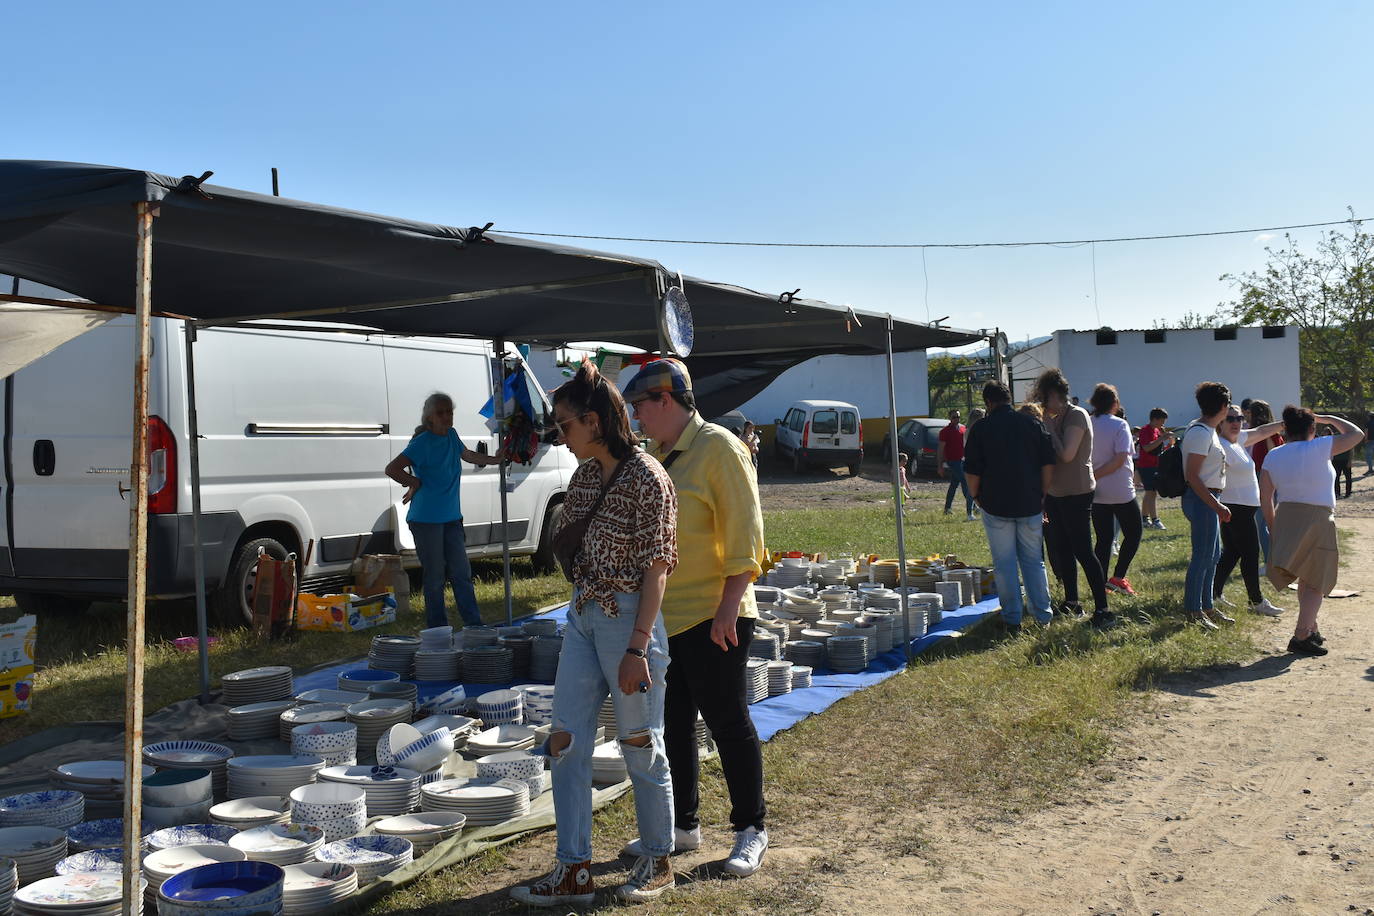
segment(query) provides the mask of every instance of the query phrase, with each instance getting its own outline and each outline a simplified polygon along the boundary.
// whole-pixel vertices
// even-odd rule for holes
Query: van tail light
[[[858,424],[858,434],[859,446],[862,451],[864,440],[862,420],[860,420]]]
[[[810,426],[810,421],[807,421],[804,426],[801,442],[801,447],[805,448],[808,446]]]
[[[150,416],[148,421],[149,449],[148,510],[150,514],[170,514],[177,512],[177,484],[176,441],[168,425],[158,416]]]

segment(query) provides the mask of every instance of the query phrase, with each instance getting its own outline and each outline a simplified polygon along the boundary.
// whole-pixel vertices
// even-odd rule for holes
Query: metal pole
[[[136,203],[135,353],[133,387],[133,439],[130,472],[130,526],[128,568],[124,761],[125,765],[123,895],[123,913],[138,913],[141,871],[140,853],[141,819],[144,656],[148,503],[148,381],[149,377],[152,235],[152,223],[157,211],[155,205],[145,201]]]
[[[501,534],[503,565],[504,601],[508,626],[513,624],[513,608],[510,546],[508,532],[507,464],[503,461],[498,465],[501,520]],[[500,438],[505,418],[504,389],[506,377],[505,356],[504,352],[505,344],[503,339],[497,338],[494,343],[499,369],[497,390],[493,400],[495,417],[498,421],[498,450],[500,445]]]
[[[280,196],[279,185],[279,175],[277,167],[271,167],[271,174],[272,192],[273,196]]]
[[[193,556],[198,644],[201,706],[209,703],[210,680],[208,654],[208,629],[203,546],[201,538],[201,487],[197,401],[193,351],[196,335],[195,323],[187,319],[184,323],[187,396],[187,416],[192,514]]]
[[[902,639],[907,662],[911,662],[912,654],[908,601],[908,580],[904,531],[904,507],[899,478],[900,444],[897,433],[898,429],[892,340],[894,321],[889,313],[886,317],[886,343],[891,453],[891,478],[893,486],[900,582],[900,605],[902,612]]]

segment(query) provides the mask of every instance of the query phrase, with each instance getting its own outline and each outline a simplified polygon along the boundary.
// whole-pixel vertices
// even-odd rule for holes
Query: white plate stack
[[[485,645],[474,648],[465,647],[462,663],[465,683],[492,684],[508,683],[514,679],[514,653],[508,648],[497,645]]]
[[[233,799],[260,796],[289,796],[291,791],[297,787],[315,782],[317,775],[325,766],[323,758],[317,755],[263,755],[236,757],[228,761],[228,796]]]
[[[291,754],[296,755],[314,755],[322,757],[326,766],[351,765],[356,764],[357,741],[357,726],[348,722],[317,722],[295,726],[291,736]]]
[[[944,574],[944,580],[957,582],[960,587],[960,606],[966,606],[974,604],[981,598],[981,569],[965,569],[947,570]]]
[[[85,798],[84,816],[88,818],[115,816],[122,812],[124,792],[125,770],[123,762],[118,760],[93,760],[63,764],[49,771],[49,779],[55,789],[80,792]],[[142,772],[145,779],[156,771],[153,767],[144,765]]]
[[[825,654],[823,641],[802,639],[788,642],[785,647],[785,658],[795,664],[813,667],[823,666]]]
[[[812,667],[803,665],[791,665],[792,690],[794,690],[811,687]]]
[[[536,617],[521,624],[522,630],[527,634],[534,637],[547,636],[557,636],[559,632],[559,624],[555,619],[547,617]]]
[[[472,626],[463,628],[458,637],[462,642],[462,648],[466,651],[475,648],[498,645],[499,635],[496,629],[483,626]]]
[[[628,778],[627,766],[620,748],[619,742],[608,742],[594,748],[592,756],[592,779],[594,783],[605,785],[619,783]]]
[[[535,743],[535,729],[526,725],[506,724],[486,729],[470,737],[466,746],[466,752],[479,757],[507,751],[531,749]]]
[[[385,818],[372,825],[372,829],[378,834],[400,836],[413,842],[415,857],[422,856],[439,843],[461,832],[466,822],[466,815],[456,811],[448,812],[430,811]]]
[[[746,659],[746,689],[749,703],[757,703],[769,696],[768,670],[768,660],[751,657]]]
[[[536,636],[531,646],[530,670],[529,675],[532,680],[550,683],[556,680],[557,669],[563,641],[562,636],[541,634]]]
[[[535,685],[528,685],[522,691],[524,698],[524,713],[525,723],[535,727],[551,723],[553,714],[554,690],[553,686]]]
[[[356,870],[359,887],[365,886],[380,877],[411,863],[413,859],[413,844],[403,837],[382,835],[368,835],[355,837],[327,844],[316,851],[315,856],[318,861],[328,864],[344,864],[352,866]]]
[[[936,592],[941,596],[941,607],[945,612],[957,609],[960,604],[963,587],[958,581],[947,580],[935,583]]]
[[[824,604],[826,615],[830,616],[834,611],[851,609],[852,599],[856,597],[856,593],[845,586],[832,586],[820,590],[817,596]]]
[[[225,675],[221,678],[222,698],[225,705],[233,707],[274,700],[293,698],[294,691],[292,669],[285,666],[268,666],[242,670]]]
[[[366,760],[374,760],[377,740],[395,724],[411,721],[412,707],[409,702],[393,700],[369,700],[352,705],[347,709],[348,721],[356,725],[358,732],[356,745],[359,759]]]
[[[771,661],[767,663],[768,683],[768,696],[777,696],[791,692],[792,687],[792,679],[791,675],[792,665],[791,661]]]
[[[514,690],[504,689],[486,692],[478,696],[476,701],[478,715],[484,724],[491,727],[507,724],[522,724],[524,717],[524,699],[522,694]]]
[[[416,771],[400,767],[349,766],[326,768],[320,775],[320,781],[357,787],[363,791],[367,817],[400,815],[412,811],[419,804],[422,775]]]
[[[247,857],[243,851],[224,845],[192,845],[161,850],[144,857],[141,862],[148,885],[145,895],[146,905],[151,905],[155,913],[157,893],[163,882],[175,875],[191,868],[224,862],[244,861]]]
[[[872,661],[877,656],[877,638],[876,625],[865,625],[861,626],[851,624],[840,628],[837,632],[838,635],[851,636],[858,636],[865,639],[866,663]]]
[[[421,630],[418,635],[420,642],[419,651],[430,651],[449,650],[453,648],[453,642],[454,632],[452,626],[439,626]]]
[[[227,761],[234,756],[234,751],[225,745],[195,740],[175,740],[146,745],[143,749],[143,763],[162,769],[203,768],[211,772],[214,798],[222,799],[227,795]]]
[[[67,837],[63,829],[41,826],[0,827],[0,857],[13,861],[16,867],[18,884],[22,886],[52,875],[57,863],[67,857],[69,850]]]
[[[699,750],[704,750],[709,749],[711,741],[711,735],[709,730],[706,725],[702,716],[698,714],[695,724],[695,730],[696,742]]]
[[[279,732],[279,719],[282,713],[296,705],[294,699],[286,699],[254,703],[230,708],[227,713],[227,724],[229,739],[236,741],[247,741],[275,737]]]
[[[19,885],[16,863],[12,860],[0,863],[0,913],[9,914],[12,909],[12,898]]]
[[[421,646],[420,637],[384,634],[373,637],[368,657],[370,668],[394,672],[403,680],[413,680],[415,655]]]
[[[858,673],[866,669],[868,662],[866,643],[868,638],[861,636],[836,635],[827,642],[829,666],[832,670],[842,673]]]
[[[244,853],[249,860],[267,862],[281,867],[312,861],[316,851],[325,844],[325,832],[317,826],[287,823],[267,825],[242,832],[228,841],[231,847]]]
[[[480,784],[484,781],[464,779],[447,779],[422,787],[421,810],[425,812],[453,812],[465,814],[468,827],[489,826],[525,816],[529,809],[529,786],[519,780],[501,780],[488,784]]]
[[[530,677],[533,637],[521,631],[517,634],[504,635],[500,637],[500,645],[512,651],[512,662],[513,678],[518,679],[524,679]]]
[[[598,726],[604,729],[605,735],[608,740],[615,740],[618,736],[618,730],[613,701],[609,696],[603,702],[598,713]],[[618,688],[612,686],[612,690]]]
[[[894,645],[894,625],[899,618],[900,612],[895,613],[884,609],[874,609],[862,615],[861,622],[870,623],[877,629],[875,639],[877,653],[883,653],[892,649]]]
[[[308,916],[333,908],[358,890],[357,870],[349,864],[311,861],[284,867],[283,900],[282,916]]]
[[[122,911],[123,885],[122,872],[78,872],[62,876],[47,878],[19,888],[13,895],[12,910],[16,916],[48,916],[53,913],[75,916],[116,916]],[[140,889],[146,880],[140,876]],[[141,892],[139,897],[141,913],[142,896]]]
[[[279,739],[290,744],[293,729],[298,726],[331,722],[347,722],[347,704],[335,702],[322,702],[299,706],[283,711],[279,717],[278,728]]]
[[[69,790],[49,790],[40,792],[24,793],[0,798],[0,827],[39,826],[66,828],[82,822],[85,818],[84,814],[85,796],[80,792]]]
[[[460,650],[449,648],[431,650],[422,648],[416,653],[414,677],[416,681],[439,681],[448,682],[460,680],[460,669],[462,653]]]
[[[785,557],[769,571],[767,584],[785,589],[803,585],[809,581],[812,565],[809,559]]]
[[[781,657],[780,644],[775,634],[762,627],[756,625],[748,650],[750,656],[767,660],[775,660]]]
[[[289,822],[289,798],[281,796],[256,796],[231,800],[213,806],[209,813],[211,823],[227,826],[243,831],[272,824],[283,824]]]

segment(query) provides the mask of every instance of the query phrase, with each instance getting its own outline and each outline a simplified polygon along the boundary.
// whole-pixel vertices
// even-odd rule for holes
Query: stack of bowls
[[[245,741],[276,737],[279,717],[285,711],[296,705],[294,698],[256,703],[230,708],[227,714],[227,727],[230,740]]]
[[[537,797],[545,790],[545,775],[544,758],[526,751],[511,751],[486,756],[476,762],[477,774],[479,779],[495,781],[505,779],[517,780],[526,783],[529,787],[531,799]]]
[[[280,913],[282,909],[284,874],[281,868],[271,863],[252,861],[212,863],[191,868],[167,879],[158,891],[158,916],[226,916],[239,914]]]
[[[231,827],[243,831],[262,826],[289,822],[289,798],[281,796],[258,796],[231,800],[213,806],[209,813],[210,822]]]
[[[370,668],[379,670],[395,672],[401,680],[409,680],[414,677],[415,655],[422,645],[419,637],[402,635],[382,634],[373,638],[368,657]]]
[[[551,683],[555,680],[563,641],[562,636],[550,635],[537,635],[532,643],[529,675],[532,680]]]
[[[412,706],[408,701],[388,700],[367,700],[348,707],[348,721],[357,726],[357,746],[359,759],[374,760],[378,739],[396,724],[409,722],[412,715]]]
[[[768,676],[768,693],[770,697],[790,693],[792,686],[792,663],[788,661],[770,661],[767,666]]]
[[[55,865],[69,854],[68,839],[63,829],[41,826],[0,827],[0,856],[12,862],[16,870],[18,884],[22,886],[54,874]]]
[[[152,744],[143,747],[143,761],[160,769],[193,768],[203,768],[211,772],[214,798],[225,799],[227,791],[227,761],[234,756],[234,751],[225,745],[195,740],[178,740]]]
[[[768,698],[769,693],[768,670],[769,660],[749,656],[746,660],[746,689],[749,704],[756,703]]]
[[[791,665],[792,689],[794,690],[811,687],[812,667],[801,665]]]
[[[490,727],[505,724],[521,724],[524,718],[523,711],[524,704],[522,694],[513,690],[504,689],[491,691],[480,695],[476,701],[478,714],[484,724]]]
[[[76,791],[85,796],[84,818],[94,818],[116,816],[122,812],[124,795],[125,767],[121,760],[91,760],[63,764],[49,771],[49,779],[54,789]],[[145,779],[155,771],[152,767],[144,765],[142,774]]]
[[[498,645],[485,645],[474,648],[465,647],[462,664],[465,682],[484,684],[493,684],[508,683],[514,679],[514,654],[511,649]]]
[[[124,818],[106,818],[92,821],[88,821],[66,828],[67,846],[69,852],[78,852],[120,846],[124,844]],[[146,837],[155,829],[145,821],[141,825],[140,835],[146,841]]]
[[[12,897],[12,912],[18,916],[47,916],[51,914],[62,914],[86,916],[117,916],[122,912],[123,882],[122,872],[76,872],[65,875],[46,878],[19,888]],[[140,888],[145,880],[140,876]]]
[[[161,850],[142,858],[142,865],[148,884],[145,896],[146,904],[156,909],[157,895],[164,882],[175,875],[193,868],[216,863],[246,861],[246,856],[242,851],[226,845],[192,845]]]
[[[333,721],[310,723],[296,726],[291,733],[291,754],[296,755],[314,755],[322,757],[326,766],[351,765],[356,763],[358,729],[354,723]]]
[[[285,823],[268,825],[244,831],[230,840],[231,847],[244,853],[248,859],[283,866],[313,861],[314,853],[325,843],[325,831],[317,826]]]
[[[156,827],[162,827],[205,822],[213,802],[212,776],[209,770],[198,768],[164,770],[146,778],[143,784],[143,799],[142,814],[145,821]]]
[[[284,867],[283,904],[283,916],[308,916],[332,909],[356,892],[358,888],[357,871],[350,865],[312,861]]]
[[[516,680],[530,677],[533,637],[521,631],[516,634],[501,636],[499,641],[501,646],[512,651],[512,675]]]
[[[608,739],[615,739],[618,735],[618,729],[614,705],[612,697],[608,696],[603,702],[598,712],[598,726],[603,728]]]
[[[481,626],[464,627],[459,635],[465,652],[470,649],[487,646],[497,646],[500,634],[493,628]]]
[[[274,700],[291,698],[294,692],[292,670],[285,666],[268,666],[237,671],[226,675],[221,679],[222,698],[225,705],[232,707]]]
[[[58,876],[78,872],[122,872],[124,859],[123,847],[106,847],[77,853],[60,860],[53,870]]]
[[[326,688],[319,688],[304,691],[295,697],[298,703],[304,705],[326,703],[348,704],[357,701],[356,691]]]
[[[321,783],[339,784],[360,789],[364,794],[367,817],[399,815],[413,810],[419,803],[423,775],[415,771],[401,767],[381,766],[328,767],[320,774]]]
[[[365,791],[358,786],[332,782],[323,782],[297,788],[290,793],[292,823],[318,826],[324,830],[326,843],[356,835],[365,827],[368,816]]]
[[[547,636],[556,636],[559,632],[559,624],[555,619],[547,617],[537,617],[526,621],[521,625],[524,632],[534,637]]]
[[[525,723],[532,726],[537,726],[551,723],[554,697],[554,690],[553,686],[533,685],[528,685],[521,691],[524,698],[524,713]]]
[[[156,851],[184,846],[220,846],[229,845],[229,840],[240,832],[235,828],[221,825],[199,824],[164,828],[147,835],[146,842],[149,850]]]
[[[316,851],[315,856],[318,861],[328,864],[347,864],[357,870],[359,886],[365,886],[375,879],[411,863],[413,859],[413,844],[403,837],[384,835],[372,835],[355,837],[327,844]]]
[[[84,821],[84,795],[80,792],[69,790],[50,790],[9,796],[0,799],[0,827],[33,826],[44,826],[65,828]]]
[[[397,816],[386,818],[375,823],[372,829],[379,835],[399,836],[411,841],[414,847],[414,857],[422,856],[439,843],[461,832],[466,822],[466,815],[459,812],[448,812],[432,811]]]
[[[338,674],[336,680],[337,686],[340,691],[348,691],[366,696],[369,688],[379,683],[400,681],[400,675],[391,671],[365,668],[347,670]]]
[[[11,913],[13,895],[19,884],[16,863],[11,859],[0,859],[0,913],[7,914]]]
[[[421,735],[428,734],[441,728],[447,728],[454,739],[455,750],[460,750],[466,747],[468,739],[483,728],[480,720],[465,716],[440,714],[429,716],[415,723],[415,728]]]
[[[283,742],[290,743],[292,736],[292,730],[298,726],[329,722],[347,722],[347,704],[334,702],[320,702],[294,707],[283,712],[279,718],[278,734]],[[356,695],[349,693],[350,702],[356,702]]]
[[[242,798],[255,796],[288,796],[292,789],[314,782],[318,773],[325,765],[324,760],[316,755],[262,755],[232,758],[229,762],[228,791],[230,798]]]

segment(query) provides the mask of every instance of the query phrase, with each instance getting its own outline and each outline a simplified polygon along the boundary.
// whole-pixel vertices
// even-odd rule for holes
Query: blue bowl
[[[192,868],[168,878],[161,887],[158,895],[183,906],[209,911],[227,906],[240,907],[271,905],[282,899],[284,875],[283,868],[270,863],[253,861],[215,863]]]

